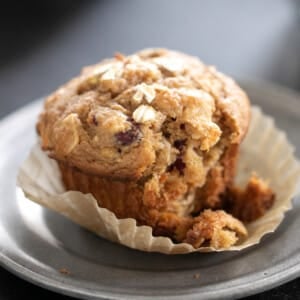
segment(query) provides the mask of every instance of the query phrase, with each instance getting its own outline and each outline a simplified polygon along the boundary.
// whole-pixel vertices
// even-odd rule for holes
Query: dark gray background
[[[216,65],[218,69],[238,79],[266,80],[300,90],[300,3],[295,0],[242,0],[178,1],[166,0],[144,1],[140,0],[114,1],[57,1],[18,1],[2,2],[0,12],[0,118],[36,98],[49,93],[59,85],[78,73],[82,66],[94,63],[118,51],[128,54],[144,47],[166,47],[183,51],[198,56],[206,63]],[[31,285],[0,269],[0,299],[18,299],[27,294],[31,297],[44,298],[68,299]],[[276,289],[248,299],[300,299],[300,278]]]

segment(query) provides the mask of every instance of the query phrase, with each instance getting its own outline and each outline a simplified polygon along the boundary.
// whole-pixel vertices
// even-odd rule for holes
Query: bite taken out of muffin
[[[195,247],[210,246],[216,249],[227,248],[238,243],[247,237],[246,223],[261,217],[273,204],[274,194],[265,182],[254,175],[245,188],[234,186],[234,180],[240,145],[247,132],[250,120],[250,103],[244,91],[230,78],[220,73],[213,67],[205,65],[196,58],[177,52],[164,49],[147,49],[128,56],[118,54],[95,65],[84,68],[81,74],[64,85],[47,98],[37,126],[42,149],[58,162],[63,182],[67,190],[73,190],[92,194],[100,206],[109,209],[119,218],[134,218],[138,225],[150,225],[155,236],[166,236],[177,242],[187,242]]]

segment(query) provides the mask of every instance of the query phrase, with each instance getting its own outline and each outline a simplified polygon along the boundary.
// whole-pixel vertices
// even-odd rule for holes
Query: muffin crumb
[[[64,275],[70,275],[71,274],[70,271],[66,268],[63,267],[59,269],[59,272]]]
[[[234,216],[240,220],[247,223],[255,220],[262,216],[271,208],[274,203],[275,199],[275,194],[271,189],[266,182],[259,178],[254,173],[249,180],[245,188],[241,188],[236,186],[229,186],[226,194],[227,210]]]

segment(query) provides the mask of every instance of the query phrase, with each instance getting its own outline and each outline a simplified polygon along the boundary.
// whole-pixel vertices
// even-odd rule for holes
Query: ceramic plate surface
[[[136,251],[100,238],[59,215],[44,208],[24,198],[22,193],[16,186],[16,178],[18,167],[25,158],[36,140],[35,125],[37,115],[41,108],[41,101],[36,101],[4,119],[0,124],[0,261],[1,265],[17,275],[38,285],[54,291],[80,298],[92,299],[233,299],[256,293],[273,287],[300,276],[300,244],[299,239],[300,217],[300,196],[294,197],[294,209],[288,212],[284,221],[276,232],[265,237],[260,244],[240,252],[179,255],[168,256],[161,254]],[[289,139],[296,147],[296,155],[300,157],[300,96],[294,92],[268,84],[248,83],[243,85],[253,103],[260,105],[264,112],[275,117],[277,126],[287,132]]]

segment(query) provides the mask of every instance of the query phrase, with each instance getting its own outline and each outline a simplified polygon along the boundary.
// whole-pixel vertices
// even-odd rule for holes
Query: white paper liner
[[[94,232],[100,236],[138,250],[153,252],[159,252],[167,254],[181,254],[195,252],[203,252],[240,250],[258,243],[265,234],[272,232],[278,227],[282,220],[286,211],[292,207],[291,200],[296,191],[300,176],[300,164],[293,155],[294,151],[293,146],[288,142],[285,133],[276,128],[272,118],[264,115],[258,107],[252,107],[252,119],[249,131],[242,145],[236,181],[239,184],[244,184],[254,170],[261,177],[267,180],[276,195],[276,199],[272,208],[262,217],[246,226],[249,234],[248,238],[241,244],[225,249],[216,249],[209,247],[203,247],[196,249],[186,243],[175,244],[168,237],[154,237],[150,226],[138,226],[133,218],[119,219],[110,211],[104,208],[100,208],[92,195],[74,191],[65,191],[57,164],[54,160],[49,159],[47,155],[41,150],[38,144],[34,146],[29,156],[20,168],[18,176],[18,183],[27,198],[63,215],[80,225]]]

